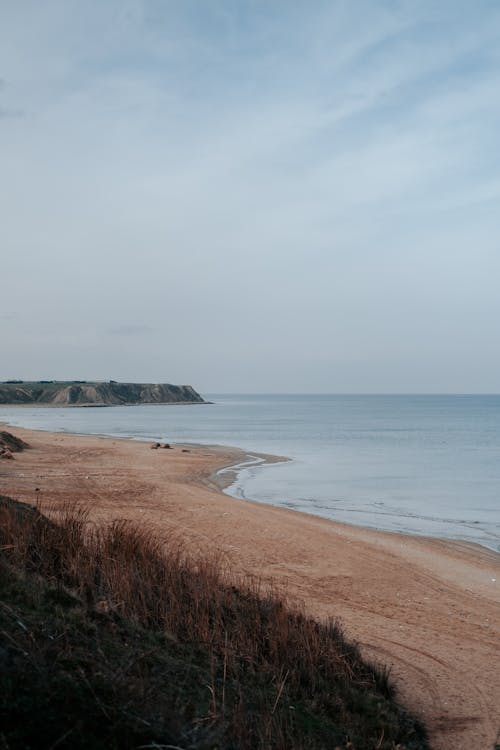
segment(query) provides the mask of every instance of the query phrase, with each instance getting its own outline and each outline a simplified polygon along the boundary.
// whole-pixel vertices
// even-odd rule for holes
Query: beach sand
[[[7,428],[33,446],[10,461],[0,461],[0,492],[25,502],[83,503],[97,519],[128,518],[152,524],[160,532],[174,531],[197,549],[221,552],[236,573],[251,573],[285,588],[289,596],[303,602],[308,613],[320,618],[339,617],[348,636],[360,643],[365,656],[389,666],[401,701],[426,723],[434,750],[493,750],[500,730],[500,555],[475,545],[381,532],[354,527],[283,509],[228,497],[220,492],[215,474],[218,469],[245,460],[247,454],[236,449],[175,445],[173,450],[152,450],[149,443],[134,441]]]

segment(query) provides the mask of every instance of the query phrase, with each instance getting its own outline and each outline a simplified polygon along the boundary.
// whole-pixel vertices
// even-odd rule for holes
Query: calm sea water
[[[249,395],[209,395],[204,396],[216,403],[209,405],[144,406],[82,409],[36,408],[11,409],[0,406],[0,420],[15,425],[43,429],[171,441],[234,445],[250,451],[266,452],[291,457],[291,462],[243,468],[228,493],[367,527],[469,540],[500,551],[500,395],[431,396]]]

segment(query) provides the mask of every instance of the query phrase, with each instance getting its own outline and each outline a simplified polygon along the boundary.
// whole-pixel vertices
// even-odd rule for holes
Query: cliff
[[[50,381],[28,382],[19,381],[15,382],[0,383],[0,404],[12,405],[31,404],[62,406],[75,405],[114,405],[164,403],[204,403],[203,398],[189,385],[154,384],[120,383],[114,381],[102,382],[73,381],[69,382]]]

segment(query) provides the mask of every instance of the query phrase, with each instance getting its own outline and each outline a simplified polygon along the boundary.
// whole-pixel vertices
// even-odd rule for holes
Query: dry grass
[[[74,593],[86,613],[148,633],[162,633],[169,654],[188,661],[185,684],[165,687],[164,711],[184,714],[174,742],[181,748],[275,748],[279,750],[298,748],[381,748],[427,748],[421,727],[395,704],[386,673],[365,663],[334,622],[319,623],[285,602],[277,593],[263,591],[255,581],[234,581],[219,559],[190,557],[178,541],[160,539],[148,529],[120,519],[107,526],[90,524],[86,510],[71,507],[57,512],[47,507],[45,514],[5,500],[0,505],[0,544],[4,560],[14,569]],[[174,723],[170,719],[148,737],[151,747],[164,740],[167,723],[170,745]],[[200,681],[199,669],[193,685],[190,667],[195,661],[204,674]],[[63,740],[59,747],[75,747],[74,740],[65,745]],[[134,747],[138,745],[119,744],[115,747]],[[183,701],[191,707],[184,711]]]

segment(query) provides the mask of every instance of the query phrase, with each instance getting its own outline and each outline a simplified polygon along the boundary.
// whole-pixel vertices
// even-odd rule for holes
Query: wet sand
[[[250,573],[283,586],[291,597],[302,601],[313,616],[340,618],[349,637],[359,642],[366,656],[389,666],[401,701],[426,723],[434,750],[493,750],[500,734],[500,555],[476,545],[366,530],[283,509],[228,497],[220,492],[216,470],[245,460],[247,453],[230,448],[173,445],[173,449],[151,449],[150,444],[136,441],[6,428],[29,443],[33,448],[0,463],[0,492],[25,502],[81,503],[90,508],[95,519],[124,518],[143,520],[165,533],[173,530],[197,549],[222,552],[235,572]]]

